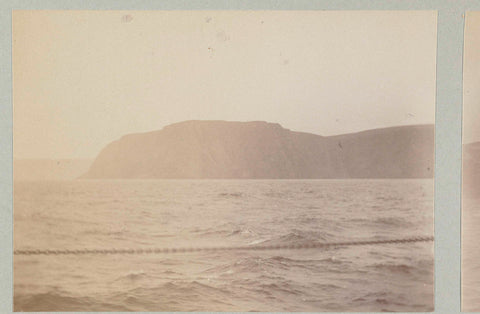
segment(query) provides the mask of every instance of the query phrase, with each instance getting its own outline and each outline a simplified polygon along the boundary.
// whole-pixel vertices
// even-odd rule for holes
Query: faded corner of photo
[[[480,11],[466,12],[464,45],[463,113],[463,134],[462,188],[462,265],[461,269],[462,275],[462,312],[480,312],[480,227],[480,120],[480,18]]]

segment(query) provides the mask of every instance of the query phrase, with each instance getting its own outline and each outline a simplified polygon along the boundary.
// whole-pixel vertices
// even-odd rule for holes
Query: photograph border
[[[179,1],[171,0],[154,2],[148,1],[104,0],[100,1],[46,0],[15,1],[7,0],[0,3],[0,21],[2,30],[0,57],[1,66],[0,119],[0,174],[1,207],[0,216],[0,246],[2,250],[0,261],[0,308],[2,312],[13,312],[13,191],[12,160],[13,154],[12,61],[12,10],[433,10],[438,12],[437,45],[437,80],[435,124],[435,307],[434,313],[460,313],[460,251],[460,219],[462,123],[462,81],[464,25],[464,12],[480,10],[480,1],[418,0],[319,0],[315,1],[295,0],[260,1],[256,0],[232,1],[211,0],[207,1]]]

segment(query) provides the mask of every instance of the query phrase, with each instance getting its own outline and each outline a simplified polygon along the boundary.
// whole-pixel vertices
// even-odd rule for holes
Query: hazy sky
[[[160,129],[169,124],[190,119],[243,121],[260,120],[279,123],[285,128],[324,135],[339,134],[387,126],[434,123],[436,47],[436,12],[418,11],[243,11],[14,11],[13,21],[14,111],[14,158],[93,158],[108,143],[126,134]]]
[[[464,143],[480,141],[480,125],[479,121],[480,117],[480,12],[467,12],[466,17],[465,39],[464,58],[464,95],[463,118],[463,139]]]

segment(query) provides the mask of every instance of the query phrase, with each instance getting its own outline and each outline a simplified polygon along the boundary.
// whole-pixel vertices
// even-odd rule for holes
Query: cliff
[[[476,143],[464,144],[463,147],[463,154],[462,177],[463,191],[467,197],[480,197],[480,142],[474,142]]]
[[[158,131],[127,135],[109,144],[101,151],[86,174],[82,178],[225,178],[286,179],[309,178],[433,178],[434,156],[434,129],[433,125],[396,127],[328,137],[287,130],[277,124],[262,122],[186,121],[170,125]]]

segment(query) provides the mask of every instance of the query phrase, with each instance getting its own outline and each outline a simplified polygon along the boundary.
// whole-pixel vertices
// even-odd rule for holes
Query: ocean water
[[[474,197],[464,195],[462,203],[462,311],[476,312],[480,312],[480,247],[479,243],[480,235],[480,228],[478,227],[480,223],[480,196]]]
[[[77,181],[14,182],[14,249],[149,248],[228,246],[264,244],[289,244],[399,238],[415,236],[433,235],[433,180],[130,180],[109,180],[101,181],[75,180]],[[14,256],[14,311],[341,311],[432,311],[434,302],[433,291],[434,262],[433,242],[420,242],[297,250],[191,252],[170,254]]]

